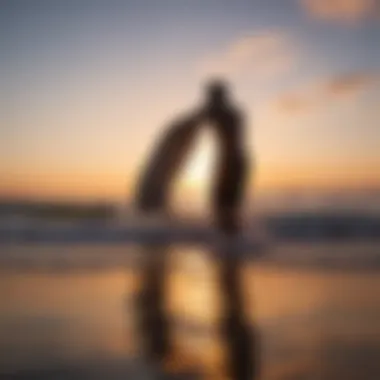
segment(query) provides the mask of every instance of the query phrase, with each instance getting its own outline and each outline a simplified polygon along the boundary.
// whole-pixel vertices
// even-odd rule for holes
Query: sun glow
[[[210,131],[202,131],[197,140],[193,151],[189,157],[180,175],[174,194],[174,202],[180,209],[184,208],[188,213],[189,211],[196,212],[201,211],[203,212],[208,209],[209,193],[209,188],[213,171],[216,153],[216,145],[212,138]]]
[[[180,182],[187,187],[194,187],[198,188],[209,184],[210,176],[213,170],[215,158],[215,144],[209,131],[202,131],[197,142],[194,150],[183,170],[183,174],[181,176]]]

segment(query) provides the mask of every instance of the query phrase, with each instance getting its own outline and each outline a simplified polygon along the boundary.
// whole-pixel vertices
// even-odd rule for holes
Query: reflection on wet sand
[[[126,364],[131,356],[137,357],[142,354],[140,333],[136,326],[138,319],[136,300],[141,284],[141,272],[133,266],[118,269],[65,272],[2,272],[0,278],[0,378],[28,379],[27,374],[39,372],[38,378],[49,378],[61,368],[67,379],[76,379],[70,368],[79,368],[87,373],[96,371],[100,365],[107,374]],[[262,379],[275,380],[297,380],[312,378],[327,380],[344,379],[372,380],[380,377],[380,365],[377,359],[380,352],[380,298],[378,291],[380,280],[376,273],[304,270],[304,271],[257,265],[243,265],[242,276],[249,313],[260,329]],[[220,288],[217,281],[218,266],[206,252],[174,248],[170,249],[167,281],[166,304],[169,317],[170,335],[174,354],[168,357],[168,367],[176,371],[196,366],[207,369],[209,378],[225,372],[225,345],[216,326],[224,311]]]
[[[227,260],[217,260],[206,256],[199,251],[185,250],[171,252],[170,248],[160,247],[152,247],[143,254],[148,258],[143,265],[140,298],[140,321],[146,357],[168,371],[194,371],[202,374],[203,378],[217,378],[221,376],[238,380],[253,379],[257,364],[254,357],[254,339],[259,339],[252,333],[253,327],[246,324],[245,311],[240,282],[240,261],[231,257]],[[181,260],[186,266],[181,268]]]

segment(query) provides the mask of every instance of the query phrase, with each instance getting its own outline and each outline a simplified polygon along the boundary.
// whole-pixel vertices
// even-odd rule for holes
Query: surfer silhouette
[[[177,175],[191,149],[198,131],[205,125],[212,129],[217,143],[217,163],[212,180],[210,199],[214,225],[226,238],[237,237],[242,230],[242,209],[248,170],[248,161],[244,145],[244,120],[242,112],[233,104],[228,87],[222,80],[213,80],[206,85],[205,102],[195,111],[171,124],[169,128],[158,143],[141,177],[137,188],[136,199],[137,208],[146,213],[159,212],[164,213],[169,209],[170,192]],[[229,251],[222,261],[220,279],[227,311],[221,323],[221,331],[229,348],[229,368],[231,377],[240,380],[253,379],[257,371],[257,364],[254,360],[257,349],[251,335],[251,329],[246,321],[243,304],[243,298],[239,283],[240,263],[237,253]],[[146,334],[151,350],[151,357],[164,357],[169,351],[167,336],[168,332],[168,319],[164,314],[162,307],[164,302],[162,289],[164,285],[164,266],[162,258],[157,261],[161,267],[148,265],[145,272],[144,285],[145,319],[151,321],[146,324]],[[224,254],[227,248],[222,248]]]
[[[207,84],[206,91],[206,102],[199,109],[171,125],[157,145],[140,179],[136,194],[137,208],[145,212],[160,212],[165,213],[169,207],[170,191],[178,173],[192,147],[197,132],[204,123],[212,128],[216,135],[218,150],[217,167],[214,174],[213,184],[211,188],[211,206],[214,217],[214,225],[222,232],[231,235],[239,232],[241,221],[241,210],[247,171],[247,161],[244,146],[243,116],[241,112],[231,101],[227,86],[222,80],[214,80]]]
[[[232,103],[229,97],[229,92],[226,85],[220,81],[215,81],[208,85],[206,104],[203,113],[205,119],[215,131],[219,149],[218,150],[217,166],[214,176],[211,197],[211,201],[216,227],[226,234],[236,234],[241,228],[241,219],[240,215],[242,202],[244,194],[244,187],[247,170],[247,163],[243,139],[243,117],[241,111],[236,108]]]

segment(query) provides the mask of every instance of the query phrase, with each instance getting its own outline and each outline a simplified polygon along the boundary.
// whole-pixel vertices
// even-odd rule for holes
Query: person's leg
[[[218,230],[229,236],[238,235],[242,228],[242,210],[248,173],[246,160],[240,156],[225,156],[221,161],[217,171],[215,185],[211,197],[213,208],[215,225]]]
[[[224,207],[219,209],[216,213],[216,219],[215,224],[217,229],[225,235],[229,237],[234,237],[238,235],[241,229],[239,218],[234,208],[228,208]]]

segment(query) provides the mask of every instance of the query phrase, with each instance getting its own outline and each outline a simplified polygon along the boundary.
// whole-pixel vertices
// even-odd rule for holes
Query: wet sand
[[[107,373],[108,378],[124,378],[135,366],[130,366],[131,358],[138,356],[141,339],[136,330],[135,295],[139,285],[139,272],[136,267],[119,263],[108,267],[91,265],[73,269],[46,265],[37,269],[3,269],[0,278],[0,378],[49,378],[53,379],[100,378],[101,373]],[[380,352],[380,278],[376,272],[296,268],[252,263],[243,267],[241,278],[246,296],[246,302],[252,325],[258,329],[260,336],[262,378],[270,380],[297,380],[310,378],[327,380],[344,379],[372,380],[380,377],[380,364],[378,359]],[[170,312],[175,346],[183,358],[190,357],[206,368],[223,367],[224,347],[215,327],[223,311],[223,303],[217,278],[217,266],[204,252],[184,249],[172,252],[167,287],[167,307]],[[91,251],[88,247],[83,247],[73,254],[84,255],[80,250]],[[103,255],[107,255],[107,247],[101,247]]]

